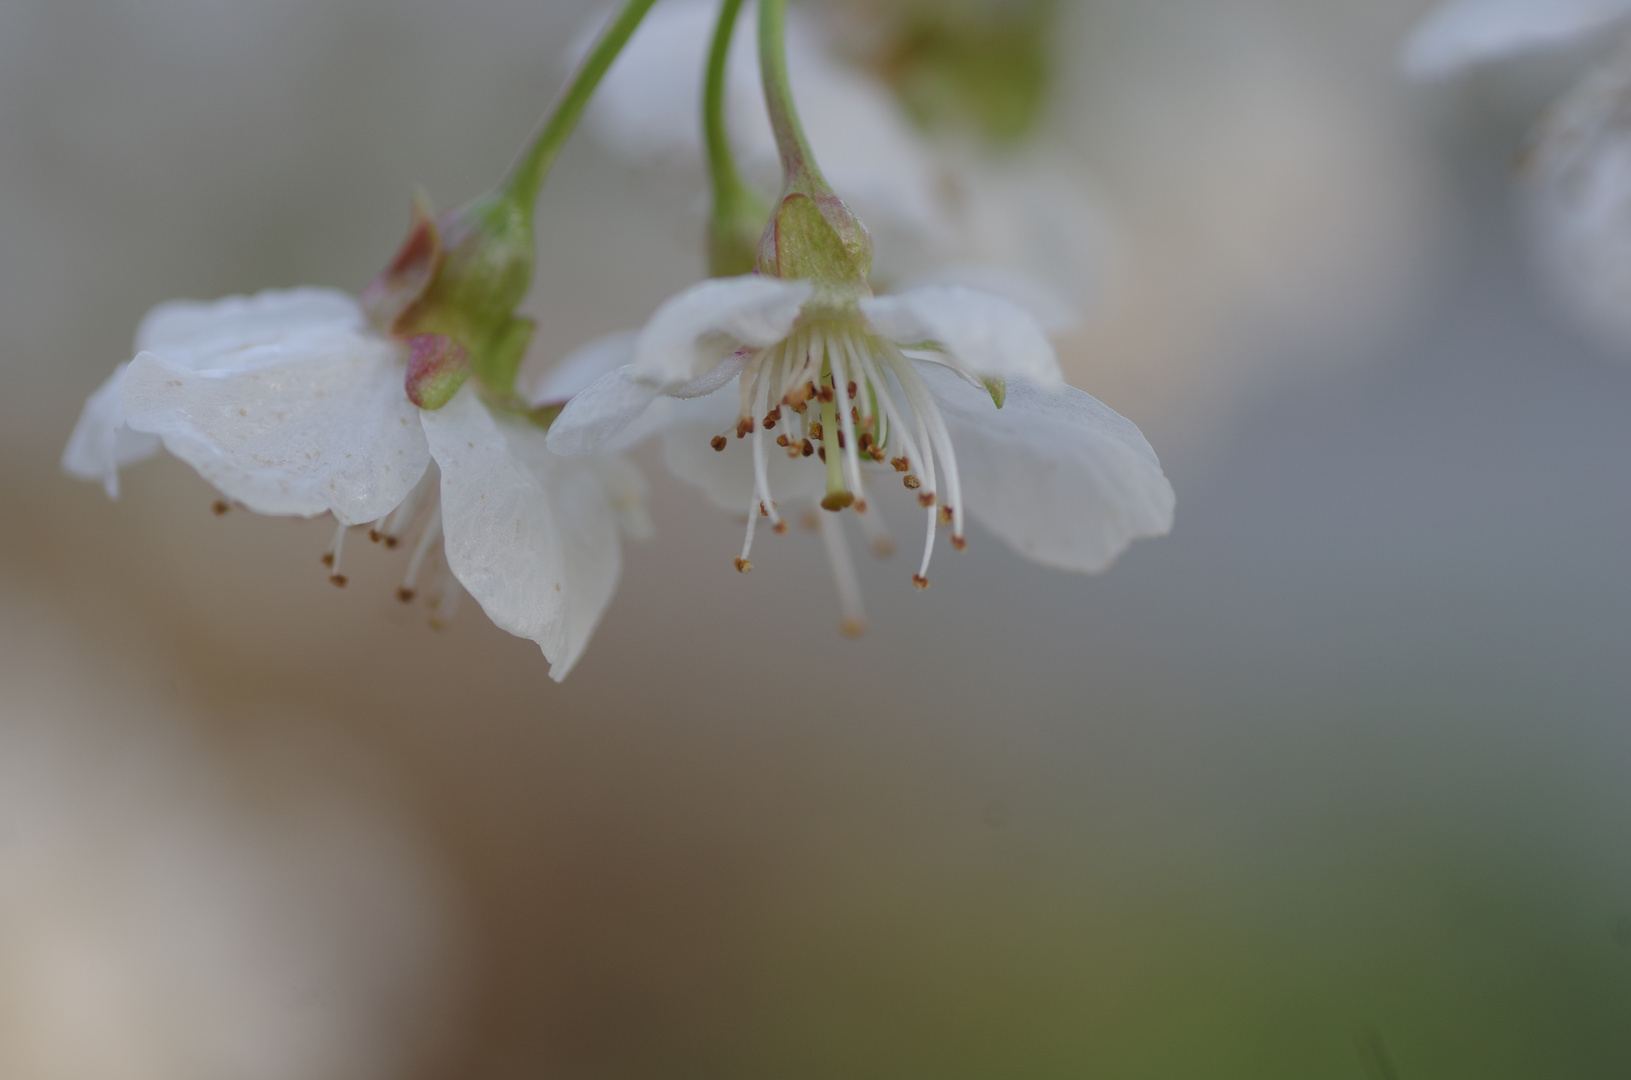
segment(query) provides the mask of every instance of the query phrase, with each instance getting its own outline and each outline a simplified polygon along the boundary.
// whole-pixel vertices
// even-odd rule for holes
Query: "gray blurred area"
[[[392,1080],[631,1077],[1487,1080],[1626,1076],[1631,1056],[1631,362],[1573,330],[1536,287],[1512,209],[1510,167],[1545,89],[1546,71],[1434,90],[1402,86],[1393,52],[1424,5],[1402,0],[1095,0],[1066,10],[1057,136],[1115,214],[1120,271],[1093,326],[1061,346],[1073,379],[1144,426],[1179,494],[1178,527],[1092,579],[1035,568],[980,533],[917,595],[903,559],[862,566],[872,631],[845,641],[816,537],[767,538],[749,578],[731,570],[740,533],[644,457],[659,540],[628,551],[624,582],[584,662],[559,686],[533,645],[496,631],[471,604],[439,634],[392,599],[403,555],[359,544],[340,592],[319,566],[330,525],[210,512],[213,491],[172,458],[129,469],[117,503],[56,465],[83,398],[124,358],[140,314],[159,301],[305,283],[358,287],[399,239],[414,182],[447,206],[490,184],[542,112],[591,5],[543,0],[6,0],[0,9],[0,1075],[7,1080]],[[581,135],[564,155],[541,206],[538,369],[597,334],[631,325],[701,272],[699,190],[683,179],[630,173]]]

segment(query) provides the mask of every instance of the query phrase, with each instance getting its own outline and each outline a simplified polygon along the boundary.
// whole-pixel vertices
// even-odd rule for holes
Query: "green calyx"
[[[534,254],[531,207],[501,190],[433,219],[422,197],[416,197],[413,226],[396,257],[362,293],[362,304],[381,332],[410,343],[429,338],[448,343],[441,355],[463,357],[458,364],[438,363],[433,393],[415,379],[410,362],[409,393],[422,408],[433,409],[445,404],[472,373],[487,391],[502,401],[512,396],[515,378],[536,326],[532,320],[513,314],[530,285]]]
[[[787,279],[810,280],[822,289],[870,295],[869,280],[872,261],[872,242],[863,224],[831,193],[812,194],[796,191],[784,195],[761,237],[755,268],[761,273]]]

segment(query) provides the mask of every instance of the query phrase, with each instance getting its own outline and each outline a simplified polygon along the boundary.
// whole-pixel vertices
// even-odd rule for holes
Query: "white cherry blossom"
[[[1550,285],[1587,327],[1619,345],[1631,344],[1631,113],[1624,104],[1631,99],[1631,0],[1456,0],[1432,12],[1405,47],[1405,67],[1422,78],[1449,78],[1481,65],[1529,52],[1599,44],[1618,46],[1593,63],[1540,121],[1523,169],[1525,208],[1535,253]]]
[[[953,547],[964,548],[966,521],[971,517],[1025,556],[1048,566],[1082,572],[1103,570],[1134,539],[1165,534],[1172,524],[1175,497],[1155,454],[1133,423],[1064,382],[1050,342],[1026,311],[1002,298],[955,286],[928,286],[893,295],[838,301],[811,282],[752,275],[701,282],[661,305],[641,333],[594,346],[604,363],[620,352],[625,361],[572,398],[550,429],[548,445],[562,455],[592,454],[657,415],[669,467],[725,507],[748,512],[747,532],[737,568],[748,572],[755,530],[761,517],[779,532],[786,527],[781,501],[817,500],[828,512],[851,508],[869,524],[868,486],[899,479],[926,511],[926,543],[912,580],[926,588],[937,525],[949,525]],[[820,514],[845,608],[845,629],[859,630],[862,617],[848,556],[837,537],[835,513]],[[726,453],[733,438],[750,445]]]
[[[567,460],[548,451],[543,430],[527,419],[487,409],[474,385],[466,385],[442,410],[423,411],[410,402],[403,387],[407,345],[374,330],[355,299],[339,291],[305,288],[206,302],[175,302],[153,309],[137,333],[137,353],[89,399],[63,458],[72,475],[98,480],[116,496],[118,468],[164,449],[187,462],[228,500],[260,513],[303,516],[332,515],[339,525],[326,561],[336,585],[347,582],[341,563],[347,528],[362,525],[390,547],[409,540],[412,552],[399,596],[406,601],[425,591],[440,619],[448,616],[463,587],[499,627],[538,642],[558,680],[576,663],[605,608],[620,573],[619,533],[646,534],[641,479],[625,462],[604,456]],[[567,372],[551,389],[568,395],[586,380]]]

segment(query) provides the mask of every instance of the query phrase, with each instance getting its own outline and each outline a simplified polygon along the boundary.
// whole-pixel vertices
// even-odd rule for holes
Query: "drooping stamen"
[[[429,495],[439,490],[439,471],[433,468],[427,470],[400,505],[389,515],[382,532],[384,545],[388,548],[394,548],[411,525],[421,506]]]
[[[843,356],[844,350],[832,334],[823,334],[820,339],[830,367],[832,382],[837,392],[835,405],[843,438],[841,444],[844,450],[844,464],[850,491],[859,508],[863,504],[864,496],[860,471],[858,445],[851,410],[852,383]],[[839,334],[837,338],[846,338],[848,334]]]
[[[842,615],[841,632],[848,637],[860,637],[866,629],[866,621],[858,579],[839,517],[834,514],[820,514],[819,518],[822,537],[839,594]]]
[[[403,581],[397,590],[397,598],[405,603],[411,602],[416,594],[416,583],[425,560],[433,548],[442,538],[442,519],[439,505],[432,510],[431,517],[415,546]]]
[[[465,592],[461,584],[448,566],[444,562],[434,582],[427,605],[432,610],[427,624],[434,630],[442,630],[450,623],[456,614]]]
[[[757,491],[748,507],[746,531],[741,555],[734,560],[736,569],[743,574],[751,572],[752,568],[750,557],[757,520],[760,515],[760,502]]]
[[[774,526],[780,524],[781,519],[775,507],[769,487],[764,424],[754,423],[752,448],[756,498]],[[767,377],[757,380],[754,396],[754,409],[751,415],[756,417],[764,414],[768,404],[770,381]],[[750,511],[750,523],[753,516]]]
[[[909,394],[915,390],[917,396],[913,403],[913,408],[924,416],[934,440],[934,451],[940,459],[944,472],[946,498],[943,503],[949,505],[952,513],[953,536],[960,537],[964,535],[963,502],[954,448],[944,418],[918,373],[908,360],[891,343],[890,348],[899,356],[903,389],[909,380],[912,385]]]
[[[333,543],[329,552],[325,554],[322,561],[330,570],[329,581],[337,587],[344,587],[349,579],[342,573],[341,559],[347,526],[342,523],[338,525]]]

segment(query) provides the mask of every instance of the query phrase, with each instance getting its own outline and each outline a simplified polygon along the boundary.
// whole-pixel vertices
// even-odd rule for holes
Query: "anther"
[[[734,561],[735,568],[741,573],[746,574],[752,571],[752,562],[746,558],[736,557]]]
[[[777,437],[776,441],[777,445],[785,448],[789,446],[791,442],[791,440],[787,434],[783,433]]]
[[[384,546],[388,549],[394,549],[400,542],[398,537],[394,535],[385,535],[383,538]]]
[[[884,462],[886,455],[883,449],[878,446],[873,446],[867,451],[868,455],[874,462],[879,463]]]
[[[717,435],[712,438],[710,445],[715,452],[722,452],[728,444],[727,438],[723,435]]]
[[[951,544],[955,551],[966,551],[967,547],[967,542],[965,537],[961,535],[953,535],[951,538]]]
[[[824,385],[820,387],[817,395],[822,403],[829,403],[835,400],[836,395],[832,386]]]
[[[417,594],[415,590],[406,586],[398,586],[395,592],[396,598],[404,604],[411,603]]]
[[[374,527],[370,527],[368,533],[368,537],[371,542],[378,543],[384,539],[384,534]]]
[[[891,464],[896,471],[904,473],[910,469],[910,459],[904,456],[901,456],[891,459]]]
[[[950,506],[942,505],[940,509],[940,523],[944,525],[948,525],[952,523],[954,516],[953,510]]]
[[[762,517],[768,517],[769,513],[768,509],[762,501],[758,504],[759,514]]]
[[[827,459],[826,447],[824,445],[817,448],[817,453],[821,461],[825,463]]]
[[[855,381],[851,380],[847,382],[847,397],[853,400],[857,395],[857,385]]]
[[[811,421],[808,425],[808,431],[810,439],[821,440],[824,436],[824,430],[820,421]]]
[[[335,560],[333,551],[329,551],[324,553],[321,557],[321,561],[325,567],[332,568]]]
[[[774,523],[772,527],[772,531],[779,535],[787,534],[788,528],[787,523],[784,519]]]
[[[221,516],[227,513],[231,508],[231,504],[224,500],[215,500],[211,506],[212,513],[216,516]]]
[[[866,619],[858,617],[851,617],[843,619],[840,626],[842,635],[851,639],[857,639],[864,636],[867,626]]]
[[[763,426],[766,430],[772,430],[781,419],[781,412],[780,408],[776,408],[767,413],[764,417],[762,422]]]
[[[913,474],[907,474],[903,479],[903,485],[910,490],[916,490],[921,486],[921,482],[918,477]]]
[[[912,578],[913,585],[920,591],[925,590],[929,587],[929,580],[927,576],[920,574],[914,574]]]
[[[846,438],[842,430],[837,432],[837,441],[840,449],[844,449],[847,448],[847,443]]]
[[[863,514],[867,512],[868,504],[864,499],[857,499],[852,506],[857,514]]]
[[[921,492],[918,497],[919,504],[925,508],[933,506],[936,500],[936,496],[934,492]]]
[[[738,439],[743,438],[753,430],[753,421],[751,417],[744,417],[739,420],[736,429],[736,435]]]
[[[802,457],[808,457],[813,455],[815,451],[813,444],[809,438],[805,438],[802,443],[801,450]]]

